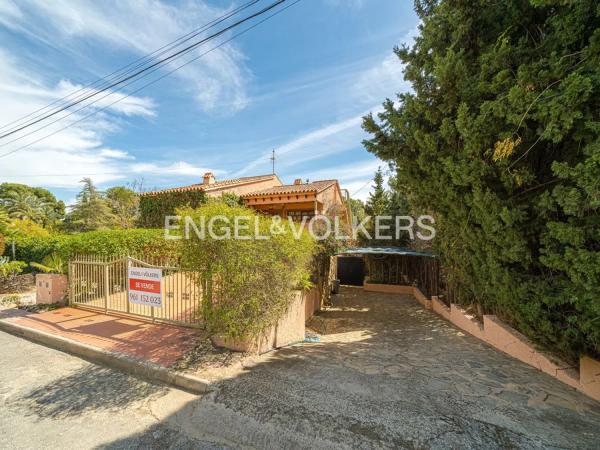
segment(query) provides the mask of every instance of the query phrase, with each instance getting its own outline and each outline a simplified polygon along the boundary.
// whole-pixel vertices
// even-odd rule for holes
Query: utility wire
[[[127,65],[101,78],[82,87],[63,97],[58,99],[46,106],[4,125],[0,127],[0,130],[4,130],[14,124],[9,131],[23,124],[26,119],[34,120],[42,115],[41,112],[46,110],[57,104],[68,104],[67,100],[79,93],[75,98],[79,98],[89,89],[95,87],[100,87],[107,83],[136,69],[143,66],[148,62],[176,47],[192,39],[207,30],[230,18],[236,14],[252,6],[261,0],[253,0],[217,18],[179,38],[165,45],[151,53],[138,59]]]
[[[65,106],[57,110],[47,114],[25,125],[20,126],[15,129],[0,135],[0,139],[7,137],[42,121],[85,101],[86,100],[121,84],[127,81],[135,78],[151,69],[161,66],[177,57],[189,52],[206,42],[213,39],[242,24],[271,10],[287,0],[277,0],[277,1],[259,11],[248,16],[207,37],[180,50],[148,66],[122,78],[122,79],[112,82],[107,86],[95,92],[75,101],[71,102]]]
[[[297,0],[284,7],[240,32],[216,46],[166,73],[154,80],[127,94],[102,108],[98,109],[87,115],[49,134],[27,144],[0,155],[0,158],[5,157],[27,148],[60,132],[74,125],[83,121],[92,116],[109,108],[115,104],[125,99],[147,87],[154,84],[169,75],[175,72],[226,44],[236,38],[244,34],[260,25],[275,16],[283,12],[301,1]],[[268,8],[270,9],[287,0],[280,0]],[[115,92],[112,92],[104,97],[111,95]]]
[[[130,175],[123,170],[119,171],[97,172],[59,173],[25,173],[17,174],[13,173],[7,176],[12,177],[26,178],[43,177],[51,177],[74,176],[88,176],[111,175]],[[244,164],[251,162],[256,161],[256,157],[243,160],[237,160],[233,163],[225,163],[227,164],[220,163],[214,166],[215,171],[222,167],[231,168],[240,168],[244,167]],[[167,172],[167,173],[180,171],[181,170],[177,168],[159,169],[163,172]],[[266,165],[269,159],[265,159],[265,163]],[[210,163],[206,166],[212,166]],[[182,174],[183,177],[188,175]],[[131,163],[135,165],[135,162]]]

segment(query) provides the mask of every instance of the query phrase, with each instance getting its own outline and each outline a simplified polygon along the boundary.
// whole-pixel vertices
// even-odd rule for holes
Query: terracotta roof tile
[[[213,190],[256,182],[269,180],[278,177],[275,175],[261,175],[259,176],[243,177],[215,182],[207,185],[205,184],[194,184],[187,186],[171,188],[161,190],[145,192],[139,195],[146,196],[158,195],[164,193],[195,191],[203,191],[208,192]]]
[[[256,191],[242,195],[242,198],[248,198],[257,196],[272,195],[285,194],[306,193],[313,192],[317,193],[322,191],[332,185],[337,183],[337,180],[321,180],[297,185],[286,185],[269,188]]]

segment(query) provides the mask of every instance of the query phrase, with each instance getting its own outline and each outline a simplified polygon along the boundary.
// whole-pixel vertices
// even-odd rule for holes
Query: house
[[[310,218],[316,215],[338,216],[349,223],[349,214],[347,206],[347,192],[344,196],[337,180],[324,180],[309,182],[304,182],[300,179],[296,179],[293,185],[284,185],[276,174],[254,176],[218,181],[210,171],[204,174],[202,183],[142,193],[141,197],[152,197],[172,193],[179,193],[201,191],[208,197],[219,197],[226,193],[232,193],[242,198],[246,206],[268,215],[278,215],[285,218],[291,217],[300,222],[304,216]],[[160,217],[160,221],[165,219]]]
[[[300,179],[296,179],[293,185],[281,185],[252,191],[241,196],[246,206],[270,215],[278,215],[284,218],[291,217],[299,221],[304,217],[310,218],[319,215],[338,216],[348,223],[350,218],[347,206],[347,192],[344,196],[337,180],[324,180],[309,182],[304,182]]]
[[[210,172],[206,172],[203,177],[203,182],[200,184],[194,184],[187,186],[173,188],[142,193],[141,196],[152,196],[175,192],[202,191],[209,197],[219,197],[225,193],[232,193],[242,197],[245,194],[259,190],[266,189],[282,185],[281,181],[275,174],[244,177],[220,181],[216,181],[215,176]]]

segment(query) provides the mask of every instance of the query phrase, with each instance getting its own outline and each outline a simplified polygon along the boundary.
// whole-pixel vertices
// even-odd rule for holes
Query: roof
[[[349,248],[342,252],[338,255],[363,255],[367,254],[386,255],[402,255],[415,256],[432,257],[436,257],[436,255],[432,253],[427,252],[423,252],[405,248],[397,247],[357,247],[353,248]]]
[[[306,193],[318,193],[337,183],[337,180],[321,180],[300,184],[284,185],[260,190],[243,195],[242,198],[270,195]]]
[[[150,196],[165,193],[177,192],[198,191],[210,192],[214,190],[257,182],[271,180],[278,177],[272,173],[268,175],[263,175],[247,177],[242,177],[234,179],[219,181],[209,184],[193,184],[188,186],[178,187],[161,190],[146,192],[139,195]]]

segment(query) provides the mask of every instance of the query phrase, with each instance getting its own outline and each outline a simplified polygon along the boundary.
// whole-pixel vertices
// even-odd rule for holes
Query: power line
[[[124,171],[112,171],[110,172],[89,172],[81,173],[83,172],[73,173],[22,173],[12,174],[6,175],[9,177],[30,178],[39,177],[85,176],[115,175],[128,175],[128,173],[124,173]],[[217,171],[220,167],[232,168],[240,168],[245,166],[249,162],[257,161],[255,157],[243,160],[238,160],[234,163],[224,164],[219,164],[214,166]],[[167,173],[179,171],[181,169],[175,168],[170,169],[159,169],[163,172],[167,172]],[[268,160],[266,158],[264,162],[266,164]],[[212,167],[211,163],[206,165]],[[183,176],[188,176],[185,174],[180,174]],[[135,162],[130,164],[136,164]]]
[[[350,198],[351,198],[363,189],[368,185],[374,181],[372,180],[370,180],[366,182],[362,187],[355,191],[351,194],[350,193]]]
[[[120,102],[173,73],[213,51],[262,24],[268,20],[300,2],[302,0],[296,0],[287,6],[279,10],[260,21],[240,32],[207,51],[178,66],[154,80],[127,94],[102,108],[100,108],[85,116],[53,132],[27,144],[0,155],[1,158],[8,156],[42,141],[56,134],[101,112],[106,110],[115,104]],[[120,88],[75,111],[68,114],[58,120],[61,120],[88,107],[96,102],[117,92],[123,88]],[[280,0],[265,10],[267,11],[287,0]],[[27,136],[27,134],[7,143],[0,145],[1,146],[6,145]],[[58,121],[57,120],[35,130],[38,131]],[[254,15],[264,13],[264,10]],[[150,74],[159,69],[157,68]]]
[[[71,102],[63,107],[42,116],[26,124],[4,133],[0,135],[0,139],[4,138],[36,124],[83,102],[88,99],[130,80],[135,78],[151,69],[161,66],[168,62],[193,50],[204,43],[217,37],[238,26],[271,10],[287,0],[277,0],[277,1],[259,11],[248,16],[203,39],[188,46],[137,71],[109,84],[93,93]]]
[[[22,125],[25,120],[32,116],[32,120],[41,116],[39,113],[58,104],[67,104],[66,100],[99,84],[102,86],[103,82],[105,83],[115,79],[120,74],[129,73],[137,68],[141,67],[147,62],[155,58],[180,45],[184,42],[189,41],[203,32],[228,19],[234,15],[252,6],[261,0],[253,0],[211,21],[199,28],[194,29],[185,35],[136,60],[117,70],[93,82],[87,84],[65,96],[56,100],[48,105],[32,112],[0,127],[0,131],[14,124]],[[74,98],[81,97],[82,93]]]

